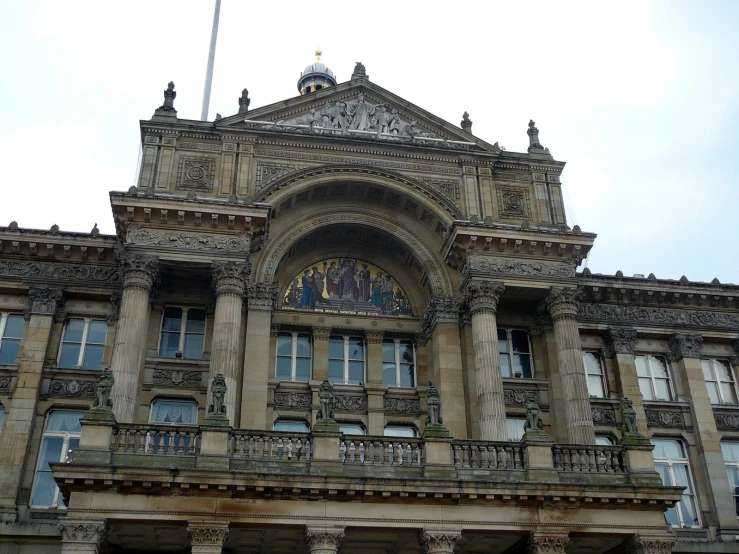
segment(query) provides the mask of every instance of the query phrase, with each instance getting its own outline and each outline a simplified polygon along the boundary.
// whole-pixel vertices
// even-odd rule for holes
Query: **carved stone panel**
[[[384,411],[388,414],[411,415],[416,415],[420,414],[420,402],[418,399],[398,398],[384,398]]]
[[[213,191],[216,164],[216,159],[208,157],[187,157],[183,156],[179,160],[176,189],[181,190]]]
[[[119,283],[120,279],[118,267],[83,265],[63,263],[35,262],[24,262],[13,260],[0,260],[0,278],[16,278],[31,281],[56,282],[74,282],[115,284]]]
[[[685,428],[685,421],[683,413],[679,411],[655,410],[646,410],[647,423],[649,427],[662,427]]]
[[[275,397],[275,406],[281,408],[304,409],[310,408],[312,404],[311,393],[287,392],[275,392],[274,399]]]
[[[141,228],[137,225],[132,224],[128,226],[126,242],[133,245],[163,247],[180,250],[193,250],[227,252],[249,252],[250,242],[246,236],[238,235],[218,235],[180,231],[167,231],[156,229]]]
[[[281,164],[258,162],[257,164],[256,185],[257,192],[282,176],[302,168],[301,166],[285,164]]]
[[[533,399],[539,406],[541,403],[539,391],[535,390],[517,389],[503,389],[505,404],[518,405],[524,405],[528,399]]]
[[[49,396],[66,397],[95,397],[96,393],[96,382],[73,379],[69,380],[62,380],[52,379],[49,385]]]
[[[596,425],[612,426],[616,424],[615,412],[613,408],[607,407],[591,406],[591,411],[593,422]]]
[[[579,307],[579,321],[590,321],[628,323],[637,323],[643,325],[653,325],[661,327],[694,327],[704,329],[726,329],[733,330],[739,327],[739,315],[729,313],[656,308],[635,306],[628,306],[582,303]]]
[[[714,413],[714,417],[717,429],[722,430],[739,430],[739,413]]]
[[[155,369],[153,372],[153,377],[152,381],[154,385],[171,387],[198,388],[201,386],[202,378],[202,372],[198,371],[191,371],[171,369]]]
[[[500,274],[529,277],[571,277],[575,275],[575,268],[572,264],[562,261],[536,261],[509,259],[493,256],[471,256],[464,269],[474,275],[491,274]]]
[[[531,218],[531,213],[529,193],[528,189],[518,187],[504,186],[497,186],[497,194],[499,215],[502,217],[517,218]]]
[[[333,410],[343,411],[358,412],[363,413],[367,411],[367,406],[368,402],[366,396],[336,395],[333,398]]]
[[[10,376],[0,376],[0,392],[5,393],[6,393],[10,390],[12,382],[12,377]]]

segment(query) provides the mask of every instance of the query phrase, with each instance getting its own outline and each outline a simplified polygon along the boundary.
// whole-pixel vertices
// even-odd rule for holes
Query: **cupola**
[[[316,58],[316,62],[309,65],[302,72],[298,82],[297,87],[301,94],[305,94],[317,91],[330,86],[335,86],[337,82],[333,72],[323,63],[320,60],[322,53],[320,49],[315,52]]]

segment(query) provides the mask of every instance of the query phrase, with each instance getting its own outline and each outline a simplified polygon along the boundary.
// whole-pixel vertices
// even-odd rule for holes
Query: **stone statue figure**
[[[332,386],[327,379],[321,383],[319,390],[319,410],[317,416],[317,420],[333,420],[333,401],[334,395]]]
[[[173,102],[176,97],[175,87],[174,83],[170,81],[167,86],[167,90],[164,91],[164,101],[163,105],[158,108],[158,110],[168,112],[177,112],[173,105]]]
[[[413,138],[419,134],[419,131],[415,127],[417,121],[413,120],[410,123],[404,126],[402,131],[402,135],[407,136]]]
[[[543,424],[539,417],[540,408],[536,401],[530,395],[525,402],[526,414],[526,421],[524,425],[524,431],[535,431],[543,429]]]
[[[443,421],[441,414],[441,398],[438,390],[430,380],[429,382],[429,386],[426,393],[426,400],[428,413],[427,422],[428,425],[441,425]]]
[[[227,389],[225,379],[222,374],[218,374],[213,380],[211,390],[212,397],[210,406],[208,408],[208,414],[216,414],[214,415],[226,414],[225,397]]]
[[[632,401],[626,397],[622,397],[620,405],[620,408],[622,416],[623,425],[622,429],[624,433],[638,434],[638,430],[636,420],[636,413],[633,408]]]
[[[347,113],[351,120],[349,127],[352,130],[369,130],[372,116],[375,110],[364,102],[364,95],[360,93],[356,104],[351,104],[347,105]]]
[[[389,133],[396,135],[400,133],[401,129],[401,122],[399,114],[397,109],[392,109],[389,125]]]
[[[113,385],[115,381],[112,373],[109,368],[104,368],[102,371],[96,387],[96,397],[93,403],[93,408],[103,408],[112,409],[113,403],[110,397]]]

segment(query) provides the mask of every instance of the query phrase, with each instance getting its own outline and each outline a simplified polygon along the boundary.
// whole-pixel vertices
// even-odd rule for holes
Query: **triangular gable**
[[[246,119],[246,128],[278,131],[299,132],[323,135],[343,135],[355,138],[414,144],[457,149],[499,153],[500,149],[495,145],[491,145],[373,83],[365,79],[358,79],[304,95],[255,109],[246,113],[227,117],[216,122],[217,128],[232,127],[244,127]]]

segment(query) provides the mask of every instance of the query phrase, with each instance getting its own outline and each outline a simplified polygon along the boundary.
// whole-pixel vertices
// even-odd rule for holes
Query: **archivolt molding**
[[[268,283],[273,282],[279,263],[288,251],[300,238],[321,227],[339,224],[349,224],[362,225],[377,228],[392,235],[409,246],[426,270],[432,294],[444,296],[453,296],[451,282],[442,261],[413,233],[396,223],[389,220],[386,215],[367,211],[346,211],[338,213],[331,209],[316,212],[299,220],[293,224],[288,232],[283,233],[280,237],[269,242],[259,263],[255,276],[255,282]]]
[[[431,201],[437,212],[443,210],[447,217],[447,224],[453,220],[464,219],[462,211],[451,201],[423,181],[385,169],[373,167],[348,165],[325,165],[294,171],[272,182],[259,193],[255,199],[258,202],[269,202],[275,205],[280,200],[273,198],[281,191],[298,183],[303,186],[322,181],[347,178],[355,181],[359,179],[373,183],[387,185],[406,193],[413,191],[419,196]],[[290,194],[297,192],[291,189]]]

